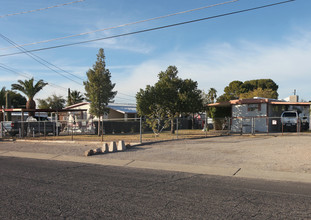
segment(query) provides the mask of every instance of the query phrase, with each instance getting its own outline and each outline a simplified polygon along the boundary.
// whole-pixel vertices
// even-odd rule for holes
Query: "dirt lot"
[[[203,139],[191,140],[185,140],[171,141],[141,146],[127,152],[104,155],[108,158],[122,159],[146,161],[165,162],[169,163],[173,162],[178,164],[205,165],[224,167],[245,167],[263,170],[281,171],[301,173],[311,173],[311,135],[305,135],[303,136],[227,136]]]
[[[306,135],[276,136],[231,136],[213,137],[200,139],[182,140],[166,141],[138,146],[124,152],[113,153],[94,156],[92,157],[107,159],[127,160],[151,162],[179,164],[186,165],[194,165],[229,168],[246,168],[255,170],[272,171],[279,171],[301,173],[311,174],[311,135],[307,134]],[[89,142],[65,143],[27,142],[0,142],[0,151],[15,151],[41,153],[63,155],[82,156],[85,150],[93,149],[102,145],[98,142],[94,143]]]

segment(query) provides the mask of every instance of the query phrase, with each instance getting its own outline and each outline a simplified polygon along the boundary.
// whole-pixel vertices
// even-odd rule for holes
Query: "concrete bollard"
[[[84,152],[85,157],[86,156],[90,156],[90,151],[88,150]]]
[[[102,149],[100,148],[96,148],[95,150],[94,148],[94,153],[96,150],[96,154],[101,154],[102,153]]]
[[[102,153],[108,153],[109,152],[109,148],[107,143],[104,143],[101,149]]]
[[[117,150],[116,142],[111,142],[109,146],[109,152],[116,152]]]
[[[84,154],[86,156],[90,156],[94,155],[94,150],[87,150],[89,151],[85,151]]]
[[[118,142],[117,151],[123,151],[126,149],[125,146],[124,140],[123,142],[122,140]]]

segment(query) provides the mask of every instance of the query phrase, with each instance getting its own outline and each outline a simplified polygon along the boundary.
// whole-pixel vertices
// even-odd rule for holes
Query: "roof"
[[[270,102],[271,104],[276,105],[294,105],[307,106],[311,105],[311,103],[309,102],[281,102],[273,101],[275,102]]]
[[[64,109],[70,109],[78,107],[85,105],[89,105],[91,103],[87,102],[83,102],[75,104],[65,107]]]
[[[112,109],[118,112],[125,114],[136,114],[137,112],[136,108],[136,104],[123,104],[113,103],[109,103],[108,106],[108,108]],[[76,108],[81,106],[88,105],[91,103],[89,102],[84,102],[76,104],[67,107],[63,109],[67,109],[67,110]]]
[[[118,104],[112,103],[108,105],[109,108],[124,114],[135,114],[137,113],[136,106],[137,105],[131,104]]]
[[[231,100],[227,102],[222,102],[218,103],[208,104],[208,106],[215,107],[229,107],[232,105],[251,104],[255,104],[268,103],[272,105],[295,105],[306,106],[310,106],[311,104],[310,102],[288,102],[274,99],[262,98],[257,98],[255,99],[245,99]]]
[[[57,109],[59,110],[55,109],[26,109],[18,108],[15,108],[11,109],[0,109],[0,111],[11,112],[66,112],[70,111],[67,109]],[[75,110],[70,110],[71,111],[88,111],[85,109],[73,109]]]

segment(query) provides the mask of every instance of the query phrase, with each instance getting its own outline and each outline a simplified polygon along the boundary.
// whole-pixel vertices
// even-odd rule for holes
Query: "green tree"
[[[47,100],[48,99],[40,99],[36,100],[38,101],[38,108],[41,109],[50,109],[50,105]]]
[[[90,101],[90,113],[98,118],[98,119],[106,113],[109,113],[109,108],[107,107],[108,103],[113,102],[115,96],[116,96],[117,92],[113,90],[115,86],[111,81],[111,75],[110,71],[106,67],[104,51],[101,47],[97,55],[97,62],[93,65],[93,69],[89,69],[86,73],[88,80],[84,82],[85,90],[86,91],[85,95],[88,101]],[[98,123],[98,135],[100,135],[100,123]]]
[[[277,99],[278,97],[278,93],[275,91],[271,89],[266,89],[258,88],[252,91],[248,91],[250,92],[240,94],[240,99],[250,99],[254,97],[261,97]]]
[[[257,79],[253,80],[245,81],[242,86],[242,93],[247,93],[255,90],[261,88],[262,90],[271,89],[271,90],[276,92],[277,96],[278,96],[277,92],[278,88],[278,85],[271,79]],[[269,97],[268,97],[266,98],[271,98]]]
[[[166,114],[166,110],[161,107],[158,103],[158,98],[157,94],[159,93],[154,86],[147,85],[145,90],[141,89],[140,90],[136,95],[137,105],[137,111],[140,116],[146,116],[146,122],[151,128],[156,135],[157,135],[164,129],[168,128],[170,124],[170,120],[168,119]]]
[[[262,97],[269,98],[278,98],[278,92],[277,94],[278,86],[272,79],[254,79],[256,80],[251,80],[243,82],[239,81],[232,81],[224,90],[224,94],[219,97],[218,96],[217,102],[223,102],[228,101],[234,99],[244,98],[246,97],[252,98],[256,96],[260,96],[257,94],[262,94]],[[252,95],[256,95],[252,97],[251,97]]]
[[[16,90],[21,92],[25,94],[28,98],[28,100],[26,104],[26,109],[34,109],[36,108],[36,104],[34,100],[34,96],[45,87],[48,83],[46,83],[42,80],[39,80],[35,85],[34,82],[34,78],[32,78],[29,80],[21,81],[23,80],[18,80],[18,84],[12,84],[12,90]],[[34,116],[34,112],[29,112],[29,116]]]
[[[181,81],[181,79],[177,77],[178,71],[176,67],[174,66],[169,66],[165,72],[161,71],[158,75],[159,80],[158,81],[155,85],[155,90],[156,88],[158,100],[157,101],[159,105],[162,109],[166,111],[166,116],[170,119],[171,123],[171,134],[175,133],[174,126],[174,118],[179,115],[177,114],[182,112],[181,111],[180,107],[180,101],[178,91],[180,87]]]
[[[6,104],[6,96],[5,98],[6,94],[6,89],[7,88],[3,87],[2,88],[0,91],[0,107],[7,105]]]
[[[70,92],[70,91],[69,89],[67,100],[67,106],[73,105],[79,103],[83,102],[84,100],[83,93],[82,95],[79,91],[75,90],[74,90]]]
[[[9,109],[12,105],[13,107],[14,108],[18,108],[25,107],[27,101],[25,97],[24,97],[20,94],[10,90],[6,90],[6,89],[4,86],[0,91],[0,106],[6,106],[6,94],[8,93],[10,98],[11,106],[8,106]]]
[[[226,86],[224,90],[227,100],[236,99],[238,99],[240,94],[241,94],[242,90],[242,88],[243,82],[237,80],[235,81],[230,82],[228,86],[227,87]]]
[[[214,88],[210,88],[207,94],[205,94],[205,101],[206,105],[211,104],[216,102],[217,98],[217,90]],[[215,107],[207,107],[206,109],[207,113],[207,117],[209,117],[214,118],[216,109]]]
[[[190,79],[186,79],[181,81],[179,92],[180,105],[181,112],[179,113],[192,114],[192,129],[194,129],[194,114],[204,110],[204,105],[202,95],[202,91],[197,88],[198,87],[198,83],[197,82]]]
[[[210,88],[207,94],[208,103],[210,104],[211,103],[215,103],[215,102],[217,98],[217,90],[214,88]]]
[[[61,96],[57,96],[56,94],[53,94],[53,95],[49,97],[46,99],[38,99],[39,104],[38,105],[39,109],[52,109],[59,110],[64,108],[66,100]]]
[[[11,104],[13,107],[14,108],[21,108],[26,106],[26,102],[27,102],[26,98],[20,94],[10,90],[8,90],[9,95],[11,100]]]
[[[160,131],[156,129],[163,120],[164,127],[168,125],[167,121],[169,120],[171,125],[171,133],[174,133],[174,118],[183,113],[189,113],[198,112],[203,109],[203,104],[201,96],[201,91],[197,89],[197,82],[188,79],[184,80],[181,79],[177,76],[178,72],[177,68],[174,66],[169,66],[165,72],[161,71],[158,75],[158,79],[157,83],[153,86],[148,85],[145,90],[141,89],[136,96],[138,113],[142,116],[147,116],[149,122],[148,124],[156,131]]]

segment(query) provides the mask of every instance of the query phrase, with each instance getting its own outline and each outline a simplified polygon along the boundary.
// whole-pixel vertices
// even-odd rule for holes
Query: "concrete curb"
[[[199,174],[214,175],[225,176],[230,176],[240,178],[246,178],[261,179],[277,181],[291,181],[296,182],[311,183],[311,174],[305,173],[284,172],[280,171],[273,171],[254,169],[250,168],[226,167],[205,166],[201,165],[189,165],[183,164],[165,163],[144,161],[130,160],[107,159],[102,157],[95,156],[91,157],[76,156],[60,155],[53,154],[33,153],[28,152],[6,151],[0,151],[0,156],[7,157],[27,158],[36,159],[57,161],[72,162],[91,164],[110,166],[115,166],[135,168],[159,170],[172,171],[192,173]]]

